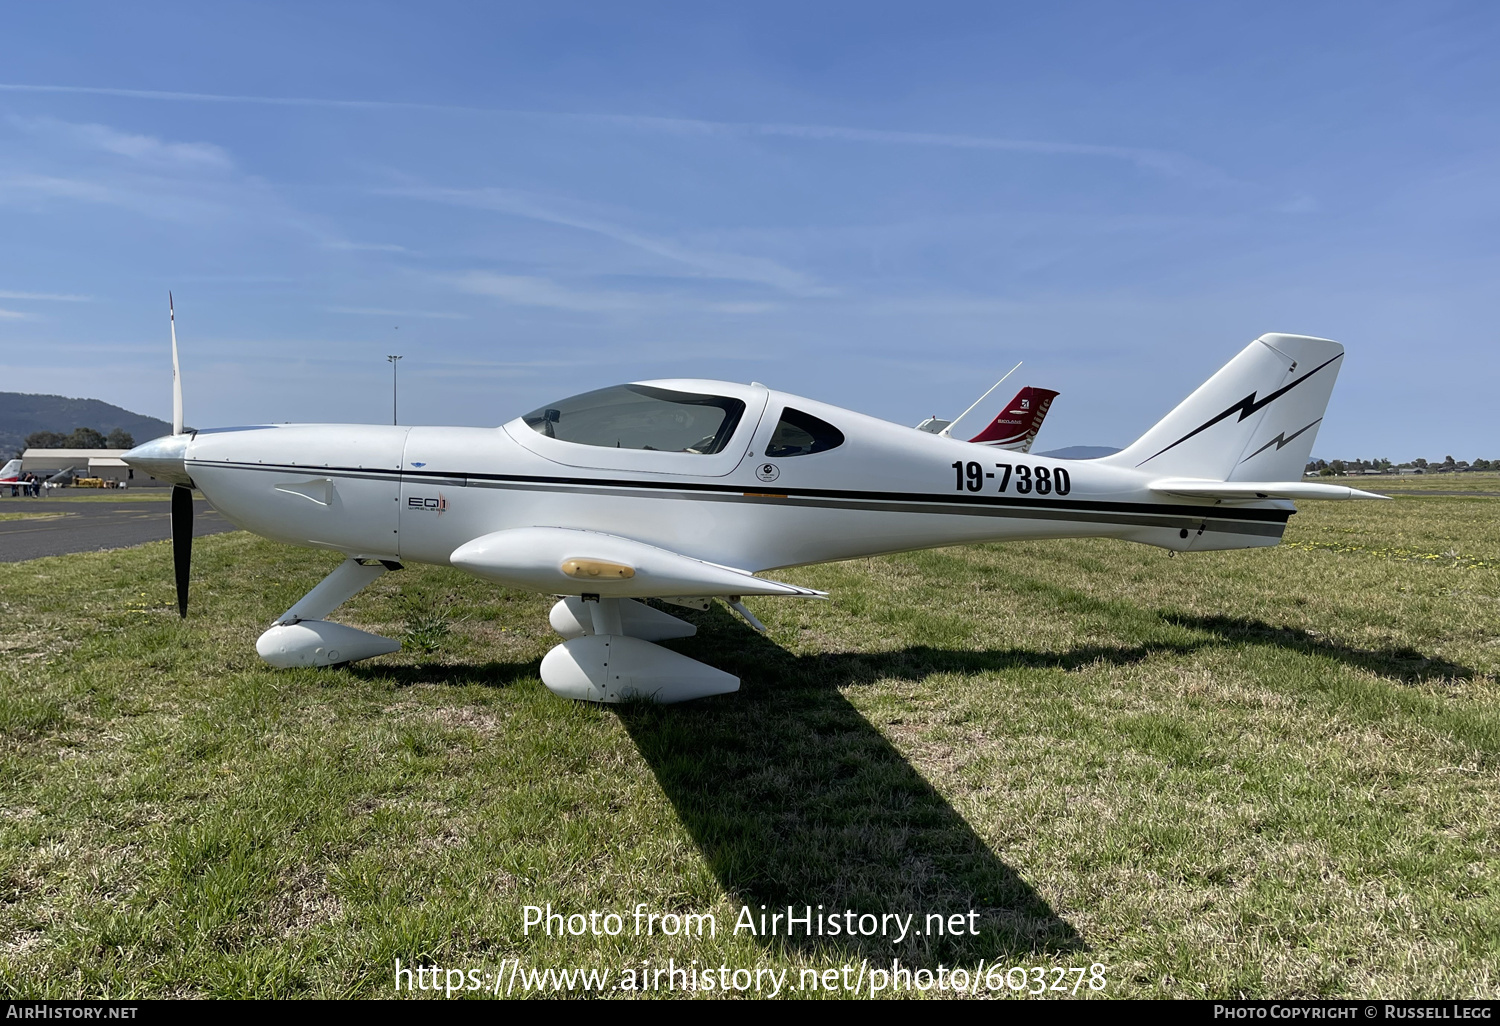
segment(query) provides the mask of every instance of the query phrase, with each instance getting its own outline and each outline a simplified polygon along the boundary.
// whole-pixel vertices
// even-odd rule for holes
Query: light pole
[[[403,357],[399,355],[388,355],[387,359],[391,363],[393,372],[393,395],[392,399],[393,421],[393,425],[397,425],[397,362]]]

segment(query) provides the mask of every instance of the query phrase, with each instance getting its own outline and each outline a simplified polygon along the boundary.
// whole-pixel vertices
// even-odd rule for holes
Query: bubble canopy
[[[542,436],[577,444],[613,448],[712,455],[720,452],[727,445],[747,407],[743,400],[721,395],[681,391],[642,384],[625,384],[588,392],[548,404],[523,416],[526,425]]]

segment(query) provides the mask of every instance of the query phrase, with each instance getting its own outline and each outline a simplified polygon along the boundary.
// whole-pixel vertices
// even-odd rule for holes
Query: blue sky
[[[957,413],[1019,359],[1023,382],[1060,390],[1039,445],[1126,444],[1257,334],[1280,330],[1339,338],[1349,351],[1316,451],[1329,456],[1500,458],[1496,394],[1500,258],[1500,9],[1491,4],[800,4],[28,4],[11,6],[0,42],[0,390],[88,395],[162,417],[170,412],[165,293],[176,293],[189,423],[201,426],[288,420],[382,421],[390,416],[389,352],[401,353],[403,423],[497,424],[550,399],[623,380],[673,375],[753,380],[899,421]]]

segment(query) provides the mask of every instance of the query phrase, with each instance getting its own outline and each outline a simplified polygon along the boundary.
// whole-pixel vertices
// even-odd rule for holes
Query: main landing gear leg
[[[561,697],[609,704],[638,699],[665,704],[738,691],[739,678],[651,643],[656,640],[692,636],[697,627],[638,601],[586,595],[580,598],[564,597],[554,606],[549,619],[554,629],[568,639],[551,650],[541,662],[541,677],[546,686]]]
[[[257,641],[256,650],[263,660],[279,668],[333,666],[398,651],[401,642],[322,619],[386,572],[401,569],[401,563],[351,557],[338,566],[321,582],[277,619]]]

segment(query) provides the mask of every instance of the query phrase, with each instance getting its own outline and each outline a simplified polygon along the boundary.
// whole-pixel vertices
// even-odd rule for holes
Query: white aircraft
[[[31,482],[25,481],[22,460],[18,458],[12,458],[0,470],[0,488],[8,487],[18,489],[31,486]],[[37,485],[44,486],[54,478],[37,479]],[[73,468],[69,467],[63,474],[71,472]],[[72,477],[67,477],[67,482],[71,483]]]
[[[272,624],[256,643],[261,657],[278,667],[337,665],[397,650],[400,643],[324,619],[374,579],[411,561],[454,566],[500,585],[559,596],[549,620],[564,640],[541,661],[541,678],[558,695],[603,703],[641,697],[665,703],[736,691],[738,678],[653,643],[694,634],[696,627],[640,600],[703,608],[720,597],[760,630],[743,596],[822,597],[811,589],[753,575],[779,568],[939,546],[1018,539],[1110,537],[1181,551],[1250,548],[1278,544],[1296,499],[1383,498],[1355,489],[1300,479],[1344,353],[1336,341],[1271,333],[1256,339],[1128,449],[1089,462],[1049,459],[931,434],[762,386],[703,380],[650,380],[559,399],[496,428],[305,424],[184,432],[174,324],[174,432],[124,454],[129,465],[173,484],[172,515],[179,612],[186,616],[193,486],[235,525],[275,540],[344,553],[347,559]]]

